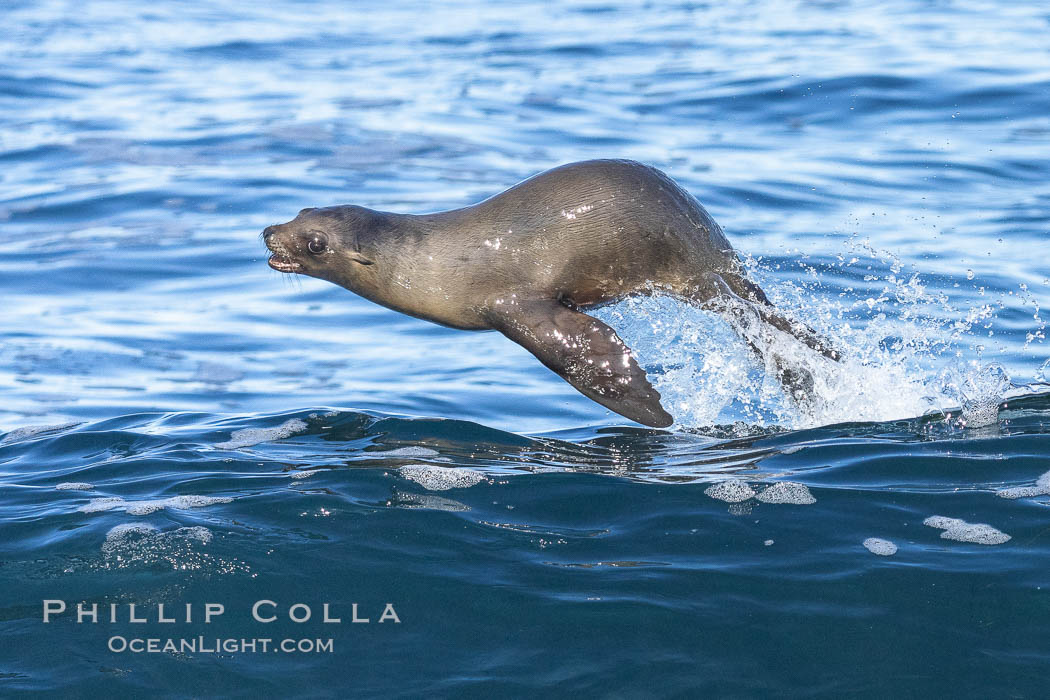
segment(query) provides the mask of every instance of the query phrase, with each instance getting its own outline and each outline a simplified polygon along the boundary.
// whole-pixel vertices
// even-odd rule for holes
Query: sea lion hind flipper
[[[831,360],[840,361],[841,355],[828,340],[803,323],[791,320],[780,314],[759,286],[741,275],[721,275],[711,272],[704,276],[705,284],[694,298],[701,308],[715,309],[721,311],[727,311],[741,322],[753,312],[761,321],[778,330],[790,335],[806,346]]]
[[[777,313],[771,305],[756,305],[755,308],[758,314],[763,321],[773,327],[792,336],[811,349],[832,360],[841,361],[841,355],[832,345],[829,341],[804,324],[791,321]]]
[[[634,358],[630,349],[608,325],[583,313],[571,309],[555,300],[522,301],[512,305],[497,305],[487,315],[493,327],[529,351],[545,365],[590,399],[634,421],[653,427],[667,427],[673,423],[673,417],[664,410],[660,403],[660,396]]]

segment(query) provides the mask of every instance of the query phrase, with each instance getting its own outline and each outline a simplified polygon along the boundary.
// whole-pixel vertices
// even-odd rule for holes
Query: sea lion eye
[[[319,255],[323,253],[327,250],[327,239],[322,235],[314,235],[308,242],[307,247],[310,253],[315,255]]]

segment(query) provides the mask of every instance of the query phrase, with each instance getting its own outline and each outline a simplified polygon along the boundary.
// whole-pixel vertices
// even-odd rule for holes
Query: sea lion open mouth
[[[281,272],[290,273],[299,272],[302,268],[301,264],[287,256],[276,253],[273,253],[267,262],[271,268]]]

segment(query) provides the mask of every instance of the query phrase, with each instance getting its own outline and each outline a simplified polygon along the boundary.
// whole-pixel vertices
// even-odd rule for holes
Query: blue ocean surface
[[[341,2],[318,0],[272,3],[7,0],[0,16],[0,696],[112,697],[1047,697],[1050,687],[1050,180],[1050,10],[1042,3],[898,0],[887,2]],[[454,331],[384,309],[329,283],[269,270],[259,232],[309,206],[347,204],[415,214],[469,205],[559,163],[602,157],[632,158],[662,169],[702,201],[743,257],[750,274],[788,314],[827,335],[845,354],[840,364],[796,353],[815,376],[816,400],[794,404],[725,320],[662,297],[627,300],[596,312],[632,345],[677,422],[666,431],[640,427],[586,399],[501,334]]]

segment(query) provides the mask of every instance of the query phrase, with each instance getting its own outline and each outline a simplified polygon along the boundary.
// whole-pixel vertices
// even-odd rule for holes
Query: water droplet
[[[1038,371],[1037,377],[1040,381],[1050,383],[1050,359],[1047,359],[1042,365]]]
[[[975,276],[975,274],[973,270],[972,269],[968,269],[966,275],[968,280],[973,280]]]

